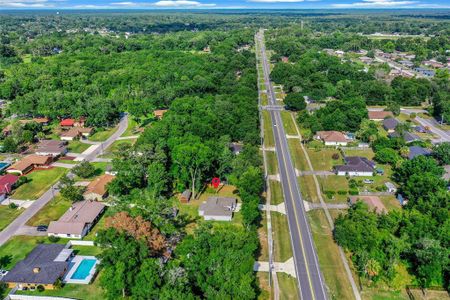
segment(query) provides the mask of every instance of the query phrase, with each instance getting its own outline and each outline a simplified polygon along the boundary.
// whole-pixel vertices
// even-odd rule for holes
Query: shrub
[[[42,285],[38,285],[37,288],[38,291],[41,292],[45,291],[45,287]]]
[[[340,156],[339,155],[338,153],[333,153],[332,156],[333,161],[334,160],[338,160]]]
[[[351,195],[358,195],[359,194],[358,190],[354,189],[350,189],[348,193]]]
[[[340,195],[346,195],[347,193],[347,191],[345,190],[339,190],[337,193]]]
[[[51,243],[57,243],[60,239],[59,237],[55,236],[49,236],[48,239]]]
[[[14,203],[13,202],[11,203],[7,206],[11,209],[16,209],[19,207]]]

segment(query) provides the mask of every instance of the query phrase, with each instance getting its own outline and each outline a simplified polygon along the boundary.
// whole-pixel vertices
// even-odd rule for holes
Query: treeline
[[[159,120],[146,129],[133,147],[121,149],[113,161],[113,169],[118,172],[108,191],[117,198],[113,216],[106,220],[107,229],[100,232],[96,241],[103,249],[100,282],[110,300],[124,297],[134,299],[222,299],[226,298],[247,299],[257,299],[258,292],[253,266],[259,246],[256,229],[260,218],[258,206],[263,186],[262,164],[258,146],[259,140],[255,59],[253,55],[241,54],[237,55],[234,47],[223,41],[223,52],[200,55],[205,68],[218,75],[216,90],[206,91],[196,88],[197,96],[180,96],[167,103],[168,112]],[[192,220],[174,209],[173,194],[189,188],[195,197],[213,177],[219,177],[222,181],[235,185],[242,201],[242,223],[229,224],[211,223],[196,220],[197,226],[188,232],[187,225],[192,228]],[[230,149],[230,143],[239,141],[245,143],[240,155],[234,155]],[[176,51],[165,56],[168,65],[178,65]],[[201,81],[202,72],[191,67],[190,72],[198,72],[197,82]],[[178,80],[174,75],[164,79],[171,83]],[[236,77],[236,65],[240,66],[240,75]],[[253,37],[252,33],[245,37],[249,42]]]

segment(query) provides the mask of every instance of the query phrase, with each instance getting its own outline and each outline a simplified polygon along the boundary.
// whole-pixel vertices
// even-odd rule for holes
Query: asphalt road
[[[296,271],[300,295],[302,299],[327,299],[326,286],[320,269],[317,255],[309,225],[303,201],[297,181],[296,174],[289,151],[288,145],[280,113],[280,111],[270,110],[270,113],[275,140],[275,145],[277,156],[288,221]],[[262,55],[264,76],[265,84],[267,88],[268,96],[270,105],[276,105],[276,99],[269,76],[270,70],[263,41],[263,34],[260,32],[257,37],[260,42]]]
[[[38,199],[32,203],[29,207],[3,230],[0,233],[0,247],[4,244],[14,235],[42,208],[51,200],[53,199],[57,192],[59,182],[54,185],[48,190]],[[102,149],[106,149],[110,145],[120,136],[124,133],[127,128],[128,122],[128,116],[125,114],[121,119],[118,126],[118,130],[105,141],[94,151],[88,155],[85,159],[91,161],[95,159],[102,151]]]

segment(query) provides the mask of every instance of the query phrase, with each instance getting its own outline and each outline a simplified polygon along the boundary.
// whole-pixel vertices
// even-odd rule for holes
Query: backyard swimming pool
[[[2,171],[11,165],[10,164],[10,163],[5,162],[1,161],[0,164],[0,171]]]
[[[95,259],[83,259],[75,271],[70,278],[71,279],[80,280],[84,280],[89,276],[92,269],[96,263],[98,261]]]

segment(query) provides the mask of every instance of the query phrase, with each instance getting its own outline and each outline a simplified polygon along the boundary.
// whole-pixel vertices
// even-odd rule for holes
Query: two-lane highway
[[[283,191],[292,245],[296,272],[301,299],[328,299],[327,295],[326,288],[320,268],[316,251],[307,219],[306,212],[298,184],[296,174],[289,151],[288,145],[280,113],[280,111],[270,109],[270,113],[275,140],[275,146]],[[276,105],[276,99],[270,79],[270,69],[266,54],[264,42],[264,34],[262,29],[257,35],[261,51],[261,57],[263,64],[263,73],[269,101],[269,105]]]

